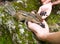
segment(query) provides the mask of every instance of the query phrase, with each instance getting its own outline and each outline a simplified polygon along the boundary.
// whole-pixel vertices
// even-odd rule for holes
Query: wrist
[[[49,35],[49,33],[45,34],[40,34],[42,35],[38,34],[38,36],[37,36],[39,40],[46,41],[47,41],[47,39]]]

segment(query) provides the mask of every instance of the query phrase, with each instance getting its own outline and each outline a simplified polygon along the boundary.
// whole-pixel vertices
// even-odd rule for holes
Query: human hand
[[[43,28],[39,25],[31,22],[28,22],[28,26],[30,29],[30,30],[34,32],[38,38],[42,38],[46,37],[49,33],[49,28],[45,20],[44,19],[42,23],[45,25],[45,28]]]
[[[42,15],[42,19],[46,19],[50,14],[52,9],[52,3],[51,2],[46,4],[45,4],[40,7],[37,14],[41,15],[40,14],[42,10],[43,11],[47,13],[44,15]]]

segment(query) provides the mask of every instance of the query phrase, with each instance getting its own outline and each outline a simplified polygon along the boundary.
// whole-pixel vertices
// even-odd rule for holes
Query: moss
[[[58,14],[51,13],[51,15],[46,19],[48,24],[51,25],[55,24],[56,23],[60,22],[59,18],[60,20],[60,15]]]

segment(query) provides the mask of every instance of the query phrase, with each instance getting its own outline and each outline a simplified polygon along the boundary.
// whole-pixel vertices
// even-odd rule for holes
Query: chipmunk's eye
[[[27,17],[27,14],[25,13],[21,13],[22,15]]]
[[[46,12],[45,11],[41,11],[40,14],[41,16],[45,16],[46,14]]]

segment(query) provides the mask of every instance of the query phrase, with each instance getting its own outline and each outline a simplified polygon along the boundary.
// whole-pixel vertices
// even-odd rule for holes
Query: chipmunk
[[[29,12],[23,11],[21,10],[16,12],[16,11],[12,5],[10,4],[12,3],[9,3],[4,5],[5,7],[5,12],[7,12],[11,15],[18,19],[20,21],[26,20],[25,21],[25,22],[30,21],[34,23],[36,23],[43,27],[44,28],[45,28],[44,24],[40,23],[42,22],[42,20],[41,16],[36,13],[36,14],[31,13]]]

